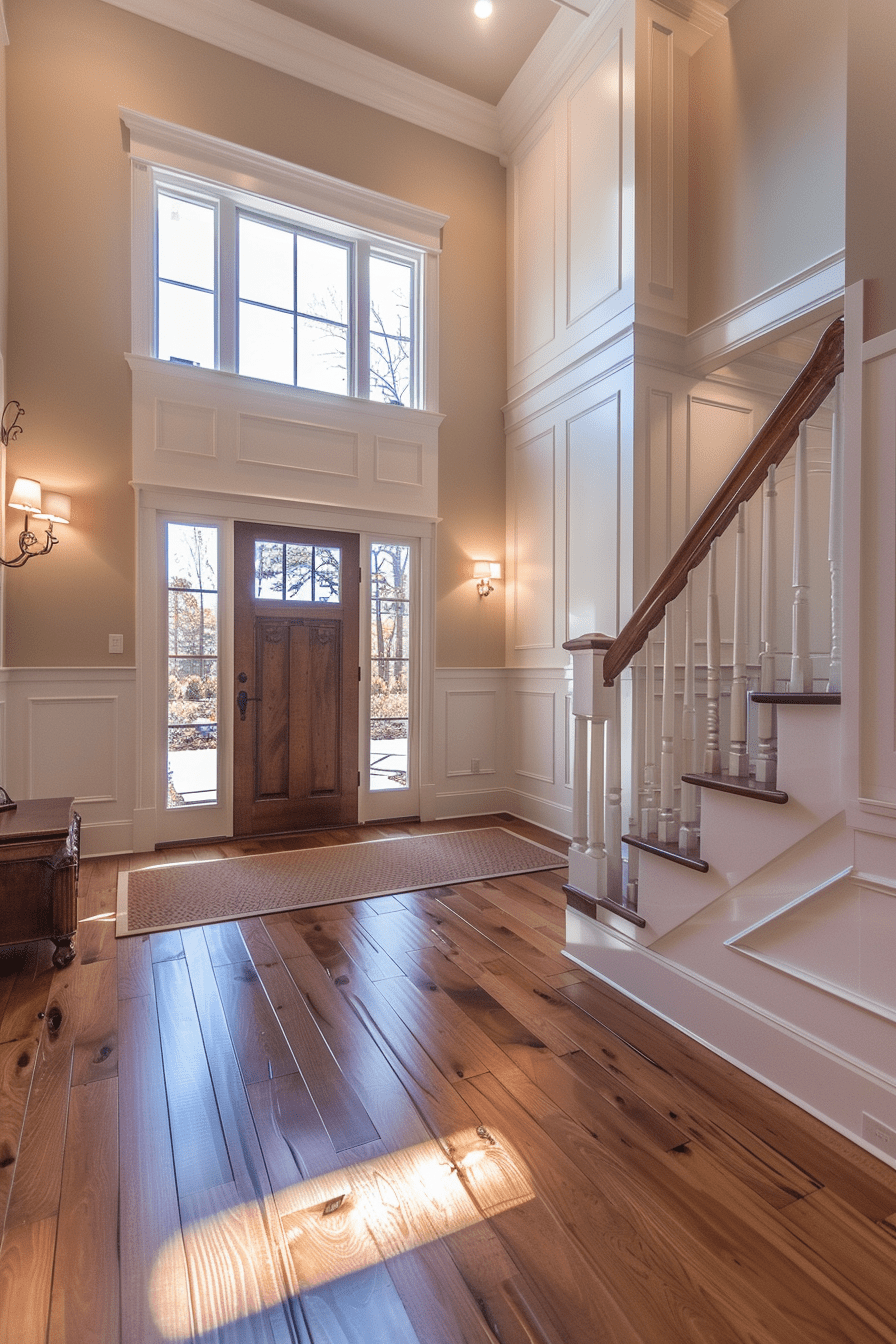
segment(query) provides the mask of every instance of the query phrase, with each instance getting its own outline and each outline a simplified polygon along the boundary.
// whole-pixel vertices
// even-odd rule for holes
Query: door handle
[[[261,697],[249,697],[245,690],[240,690],[236,697],[240,715],[240,720],[245,721],[247,703],[251,700],[253,702],[258,701]]]

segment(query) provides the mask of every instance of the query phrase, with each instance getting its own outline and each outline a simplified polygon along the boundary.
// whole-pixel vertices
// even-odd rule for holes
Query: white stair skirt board
[[[779,706],[779,787],[789,794],[789,802],[779,805],[705,788],[701,790],[701,856],[711,865],[704,875],[645,852],[640,853],[638,910],[648,926],[640,931],[609,918],[604,921],[646,945],[650,945],[796,845],[843,808],[839,779],[841,709],[830,706]],[[835,866],[818,876],[819,881],[839,870]]]
[[[799,982],[772,967],[760,964],[714,943],[714,982],[593,920],[568,909],[566,955],[630,997],[895,1167],[894,1156],[870,1144],[861,1131],[865,1112],[896,1128],[896,1080],[892,1047],[892,1022],[828,994],[817,985]],[[734,967],[748,968],[744,979],[748,995],[718,981]]]

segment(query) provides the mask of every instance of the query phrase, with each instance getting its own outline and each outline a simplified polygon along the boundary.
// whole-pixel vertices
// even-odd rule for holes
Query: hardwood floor
[[[112,929],[118,869],[191,856],[180,848],[164,854],[87,861],[82,868],[77,959],[63,971],[52,971],[50,943],[0,952],[0,1341],[4,1344],[136,1344],[167,1339],[288,1344],[860,1344],[896,1340],[896,1172],[563,959],[563,872],[528,875],[116,941]],[[292,839],[291,845],[333,844],[449,824],[316,833]],[[198,858],[278,848],[275,840],[197,847]],[[545,833],[505,819],[503,823],[537,840]]]

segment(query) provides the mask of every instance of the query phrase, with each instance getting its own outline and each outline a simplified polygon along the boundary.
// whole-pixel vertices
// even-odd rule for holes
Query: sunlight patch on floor
[[[188,1225],[162,1247],[151,1275],[150,1304],[155,1324],[166,1340],[185,1340],[277,1306],[282,1300],[447,1236],[533,1199],[533,1189],[524,1163],[499,1136],[482,1127],[461,1131],[442,1143],[432,1140],[295,1184],[263,1200],[229,1205]],[[180,1289],[184,1252],[186,1256],[189,1286]]]

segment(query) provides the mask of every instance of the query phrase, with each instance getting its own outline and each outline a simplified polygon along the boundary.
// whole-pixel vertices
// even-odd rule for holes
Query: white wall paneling
[[[135,668],[11,668],[0,671],[3,706],[3,783],[14,799],[73,795],[83,823],[82,842],[85,856],[132,850],[134,795]]]
[[[512,364],[519,364],[553,341],[556,329],[555,302],[556,232],[555,137],[553,121],[542,127],[514,163],[509,179],[512,196],[513,239],[512,330]]]
[[[565,299],[567,328],[572,326],[618,292],[622,282],[622,213],[623,197],[622,168],[622,45],[620,33],[594,66],[586,71],[567,99],[567,285]]]
[[[549,429],[513,448],[507,468],[512,478],[508,506],[512,513],[508,578],[513,588],[510,610],[512,624],[511,647],[521,651],[553,650],[556,642],[555,598],[555,446],[553,429]]]
[[[620,400],[618,390],[612,397],[567,420],[567,450],[566,511],[568,614],[567,639],[594,632],[615,634],[619,629],[619,560],[620,522],[623,506],[621,495],[622,465],[622,433]]]
[[[512,771],[515,776],[522,776],[554,785],[556,777],[556,760],[554,727],[555,707],[555,694],[550,691],[517,688],[514,693],[514,722]]]
[[[321,504],[351,509],[433,516],[437,514],[438,430],[442,417],[436,413],[284,387],[219,371],[173,365],[146,356],[128,356],[133,373],[133,433],[134,479],[144,485],[206,492],[212,458],[216,490],[224,493]]]

